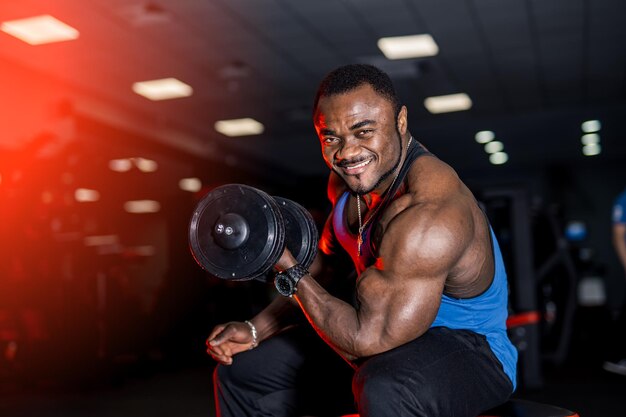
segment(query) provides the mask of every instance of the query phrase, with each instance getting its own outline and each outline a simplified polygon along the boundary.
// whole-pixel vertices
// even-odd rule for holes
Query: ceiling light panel
[[[202,186],[202,183],[200,179],[196,177],[192,177],[188,178],[184,178],[179,181],[179,188],[185,191],[193,192],[197,192],[201,190]]]
[[[75,190],[74,196],[76,201],[81,202],[93,202],[98,201],[100,197],[100,193],[96,190],[81,188]]]
[[[454,94],[429,97],[424,100],[424,105],[430,113],[435,114],[460,111],[469,110],[472,106],[472,102],[469,96],[464,93]]]
[[[499,141],[492,141],[487,143],[486,143],[484,147],[485,151],[486,152],[490,154],[497,153],[503,151],[504,147],[503,143]]]
[[[485,144],[491,141],[495,138],[495,135],[493,131],[480,131],[475,134],[475,141],[480,144]]]
[[[132,85],[132,90],[137,94],[154,101],[188,97],[193,94],[193,90],[191,86],[175,78],[166,78],[160,79],[137,82]]]
[[[152,200],[132,200],[124,203],[124,208],[126,212],[131,213],[137,214],[144,213],[157,213],[160,209],[160,203],[156,201]]]
[[[437,55],[439,51],[438,46],[430,34],[415,35],[380,38],[377,43],[379,48],[387,58],[391,60],[402,59],[426,57]]]
[[[586,133],[590,133],[597,132],[601,130],[601,122],[598,120],[589,120],[582,123],[581,126],[582,131]]]
[[[263,133],[265,127],[261,123],[251,118],[240,118],[242,119],[221,120],[216,122],[214,126],[216,131],[230,137],[256,135]]]
[[[142,172],[146,173],[151,172],[155,172],[158,168],[158,164],[156,161],[145,158],[139,157],[135,158],[132,158],[137,168]]]
[[[129,171],[132,167],[132,161],[129,159],[123,158],[121,159],[114,159],[109,161],[109,168],[114,171],[119,172],[125,172]]]
[[[494,165],[501,165],[507,162],[509,158],[508,159],[508,154],[504,152],[498,152],[490,154],[489,159],[490,163]]]
[[[94,246],[111,245],[115,245],[119,244],[119,236],[115,235],[95,235],[93,236],[88,236],[84,237],[83,241],[85,246]]]
[[[596,144],[600,143],[600,137],[598,134],[594,133],[589,133],[591,134],[586,134],[581,137],[581,142],[583,145],[587,145]]]
[[[598,143],[591,143],[593,144],[584,145],[582,149],[582,153],[586,156],[595,156],[600,154],[601,152],[601,145]]]
[[[36,45],[73,40],[79,38],[79,31],[54,17],[49,15],[41,15],[28,18],[3,22],[0,26],[0,30],[17,38],[31,45]]]

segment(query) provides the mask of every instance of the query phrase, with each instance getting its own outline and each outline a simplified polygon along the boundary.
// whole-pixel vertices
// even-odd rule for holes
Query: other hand
[[[215,360],[222,364],[227,365],[232,364],[233,356],[241,352],[251,349],[254,341],[252,335],[250,327],[244,322],[229,322],[229,323],[217,325],[211,332],[206,342],[207,348],[207,353],[211,355]]]

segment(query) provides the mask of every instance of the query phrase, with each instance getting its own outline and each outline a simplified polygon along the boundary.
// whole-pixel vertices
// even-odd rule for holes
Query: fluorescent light
[[[116,235],[95,235],[93,236],[88,236],[84,237],[83,242],[85,246],[91,246],[112,245],[117,245],[119,242],[119,237]]]
[[[123,158],[111,160],[109,162],[109,168],[114,171],[119,172],[126,172],[132,169],[133,163],[141,172],[155,172],[158,168],[158,164],[156,161],[141,157],[134,157],[130,158]]]
[[[133,160],[138,169],[143,172],[153,172],[157,170],[158,166],[157,162],[152,160],[140,157],[136,157],[138,158],[133,158]]]
[[[175,78],[165,78],[161,79],[133,83],[132,89],[135,93],[154,101],[178,98],[191,96],[193,92],[192,87]]]
[[[100,193],[96,190],[87,189],[83,188],[79,188],[75,190],[74,196],[76,201],[81,202],[93,202],[98,201],[100,197]]]
[[[601,128],[601,122],[598,120],[589,120],[582,123],[581,128],[583,132],[588,133],[598,132]]]
[[[5,32],[31,45],[37,45],[72,40],[79,38],[79,32],[74,28],[49,15],[41,15],[33,17],[22,19],[3,22],[0,26],[0,30]]]
[[[494,153],[489,156],[489,160],[491,164],[498,165],[506,163],[508,160],[508,156],[509,155],[504,152],[498,152]]]
[[[185,191],[194,192],[200,191],[202,187],[202,183],[200,179],[195,177],[190,177],[192,178],[184,178],[179,181],[179,188]]]
[[[156,248],[152,245],[143,245],[139,246],[128,247],[126,251],[125,251],[128,255],[135,256],[154,256],[156,253]]]
[[[115,159],[109,161],[109,168],[114,171],[119,172],[125,172],[129,171],[132,167],[132,161],[129,159]]]
[[[596,144],[600,143],[600,137],[598,134],[594,133],[589,133],[591,134],[586,134],[581,137],[581,143],[584,145],[589,145]]]
[[[583,146],[582,153],[586,156],[593,156],[597,155],[601,153],[601,145],[598,143],[592,143],[587,145]]]
[[[393,60],[398,59],[415,58],[433,56],[439,52],[439,48],[430,34],[422,34],[420,35],[415,35],[380,38],[377,43],[378,47],[382,51],[386,58]]]
[[[492,141],[485,144],[484,148],[486,153],[492,154],[497,153],[503,151],[504,147],[503,143],[499,141]]]
[[[475,138],[476,142],[480,144],[484,144],[489,142],[493,140],[495,136],[494,132],[490,131],[480,131],[476,133]]]
[[[230,137],[238,136],[255,135],[263,133],[264,125],[251,118],[240,118],[242,119],[221,120],[216,122],[214,126],[216,131]]]
[[[424,105],[430,113],[434,114],[459,111],[467,110],[472,107],[472,102],[469,96],[463,93],[429,97],[424,100]]]
[[[152,200],[131,200],[133,201],[128,201],[124,203],[124,208],[126,212],[133,213],[154,213],[160,211],[160,203],[156,201]]]

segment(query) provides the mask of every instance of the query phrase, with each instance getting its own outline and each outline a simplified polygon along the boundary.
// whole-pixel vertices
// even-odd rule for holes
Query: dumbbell
[[[272,270],[286,246],[299,263],[306,268],[310,267],[317,253],[318,233],[315,223],[309,212],[296,202],[282,197],[272,197],[263,191],[253,187],[241,184],[227,184],[214,189],[202,198],[194,209],[189,226],[189,244],[192,255],[198,264],[211,275],[226,280],[255,280],[266,281],[273,279]]]

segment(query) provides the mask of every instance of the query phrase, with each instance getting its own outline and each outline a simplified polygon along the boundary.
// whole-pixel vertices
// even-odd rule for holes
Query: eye
[[[325,144],[333,144],[337,142],[339,140],[335,137],[332,137],[328,136],[323,138],[322,141]]]
[[[357,136],[361,137],[370,135],[370,134],[375,131],[372,129],[362,129],[364,130],[360,130],[357,134]]]

